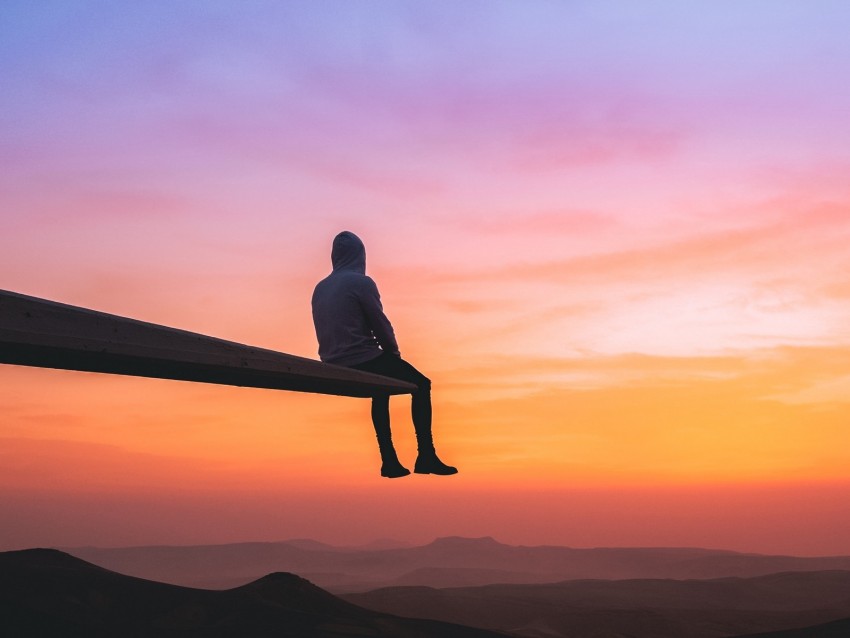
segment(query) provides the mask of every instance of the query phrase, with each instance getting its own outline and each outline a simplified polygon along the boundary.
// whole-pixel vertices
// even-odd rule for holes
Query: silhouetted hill
[[[705,580],[583,580],[541,585],[493,585],[481,587],[438,589],[423,587],[392,587],[364,593],[344,595],[344,599],[374,610],[405,616],[425,617],[534,637],[588,638],[602,636],[628,636],[644,638],[709,638],[806,626],[847,617],[850,612],[850,571],[782,573],[746,579],[732,578]]]
[[[283,571],[296,573],[335,593],[364,591],[392,585],[471,586],[499,583],[542,583],[581,579],[708,579],[734,576],[749,577],[791,571],[850,570],[850,556],[807,558],[751,554],[693,548],[605,548],[577,549],[553,546],[509,546],[488,537],[476,539],[449,537],[418,547],[360,548],[341,548],[301,539],[295,541],[182,547],[143,547],[110,549],[78,548],[65,550],[74,555],[113,570],[159,581],[190,586],[224,588],[244,584],[272,571]]]
[[[402,618],[367,610],[333,596],[300,577],[285,573],[274,573],[241,587],[225,591],[194,589],[160,583],[115,573],[55,550],[35,549],[0,553],[0,635],[18,638],[93,638],[121,636],[166,638],[173,637],[318,637],[382,636],[388,638],[496,638],[502,634],[433,621]]]
[[[846,638],[850,637],[850,618],[811,627],[764,633],[752,634],[748,634],[744,636],[738,636],[733,638]]]

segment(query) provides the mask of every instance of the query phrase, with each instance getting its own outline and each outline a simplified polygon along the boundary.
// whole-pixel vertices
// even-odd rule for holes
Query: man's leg
[[[377,438],[382,462],[381,475],[390,478],[396,478],[409,475],[410,471],[399,462],[392,442],[389,409],[389,395],[381,395],[373,397],[372,402],[371,415]]]
[[[385,353],[375,359],[353,367],[359,369],[410,382],[417,386],[417,390],[412,393],[411,411],[419,452],[414,471],[418,473],[429,473],[446,475],[456,473],[457,469],[442,462],[436,455],[432,435],[432,413],[430,389],[431,385],[430,380],[413,366],[399,357]],[[375,403],[373,399],[373,422]],[[389,419],[387,414],[387,424]],[[376,421],[376,431],[378,426]]]

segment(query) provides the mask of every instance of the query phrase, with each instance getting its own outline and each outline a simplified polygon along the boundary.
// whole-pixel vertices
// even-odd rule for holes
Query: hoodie
[[[347,366],[357,365],[373,359],[386,352],[399,356],[399,350],[391,323],[383,312],[380,296],[375,282],[365,274],[365,246],[354,233],[343,231],[334,238],[331,256],[333,269],[331,274],[317,284],[312,297],[312,314],[319,346],[319,358],[324,362]]]

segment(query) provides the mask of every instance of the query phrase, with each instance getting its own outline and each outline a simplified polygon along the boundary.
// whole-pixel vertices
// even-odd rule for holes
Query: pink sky
[[[434,380],[438,442],[462,473],[453,479],[380,480],[365,401],[4,366],[0,370],[0,516],[0,549],[26,546],[268,540],[305,536],[339,543],[391,536],[418,541],[449,534],[490,535],[509,543],[696,545],[800,554],[850,553],[850,454],[846,448],[850,390],[850,124],[848,8],[837,2],[655,3],[632,9],[628,3],[467,2],[460,4],[331,2],[320,11],[314,3],[182,3],[38,5],[14,1],[0,7],[0,62],[5,70],[0,106],[0,287],[314,358],[317,352],[308,305],[312,286],[329,271],[329,242],[340,229],[359,233],[405,356]],[[394,399],[394,431],[404,462],[415,454],[404,399]]]

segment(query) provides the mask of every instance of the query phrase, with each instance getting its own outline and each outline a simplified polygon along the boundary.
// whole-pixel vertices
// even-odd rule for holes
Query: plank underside
[[[0,290],[0,363],[221,384],[248,387],[296,391],[357,397],[409,393],[416,389],[413,384],[365,372],[195,333],[11,292]]]

